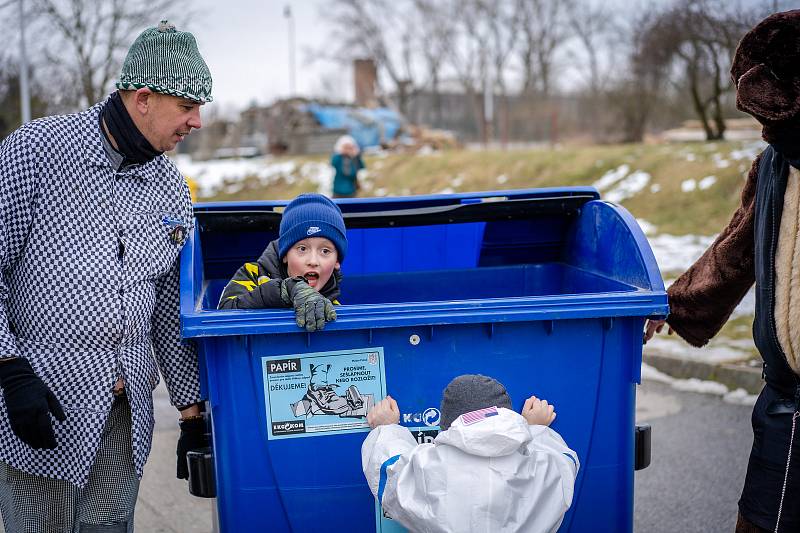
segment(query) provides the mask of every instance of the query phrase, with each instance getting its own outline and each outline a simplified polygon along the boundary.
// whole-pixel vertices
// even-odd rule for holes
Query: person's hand
[[[11,429],[17,437],[30,447],[36,449],[55,449],[57,445],[50,417],[51,412],[57,421],[64,422],[67,418],[59,401],[43,381],[36,375],[27,359],[19,357],[0,362],[0,383],[2,387]]]
[[[297,326],[311,332],[322,330],[327,322],[336,320],[336,312],[331,301],[312,288],[303,278],[297,277],[284,279],[281,284],[281,297],[284,302],[292,306],[295,312],[295,318]]]
[[[540,425],[549,426],[557,416],[554,410],[554,406],[550,404],[545,400],[539,400],[536,396],[532,396],[525,401],[521,414],[525,418],[529,425]]]
[[[206,424],[201,414],[184,419],[179,422],[180,431],[180,435],[178,440],[176,453],[177,457],[177,470],[176,477],[179,479],[188,479],[189,475],[187,459],[187,452],[198,449],[205,448],[210,446],[208,435],[206,431]]]
[[[399,423],[400,416],[398,404],[391,396],[387,395],[387,397],[379,402],[371,409],[367,415],[367,422],[372,430],[379,426]]]
[[[643,344],[645,344],[650,340],[651,340],[656,333],[660,333],[666,324],[666,320],[647,320],[645,325],[645,329],[643,339]],[[675,332],[672,327],[668,326],[668,334],[671,335]]]

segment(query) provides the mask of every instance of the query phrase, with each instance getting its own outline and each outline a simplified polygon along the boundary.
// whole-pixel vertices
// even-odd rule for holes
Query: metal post
[[[485,68],[484,91],[484,144],[486,145],[493,140],[494,105],[494,83],[492,75],[492,65],[488,58],[484,49],[484,62]]]
[[[28,71],[28,65],[25,42],[25,21],[24,8],[23,4],[24,0],[18,0],[20,27],[20,90],[21,112],[21,119],[23,124],[31,120],[30,111],[30,101]]]
[[[290,97],[296,96],[295,74],[296,76],[295,61],[295,38],[294,21],[290,5],[286,5],[284,9],[284,16],[288,22],[289,54],[289,68],[290,90]]]

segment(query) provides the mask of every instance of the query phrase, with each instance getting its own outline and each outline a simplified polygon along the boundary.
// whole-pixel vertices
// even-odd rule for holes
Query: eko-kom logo
[[[421,423],[427,426],[438,426],[440,421],[440,412],[437,408],[429,407],[421,413],[404,413],[402,416],[403,423],[408,424],[419,424]]]

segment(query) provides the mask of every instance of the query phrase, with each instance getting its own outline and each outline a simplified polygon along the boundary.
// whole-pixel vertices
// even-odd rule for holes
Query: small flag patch
[[[499,415],[498,411],[496,407],[490,407],[481,409],[460,415],[464,425],[470,425],[481,421],[487,418]]]

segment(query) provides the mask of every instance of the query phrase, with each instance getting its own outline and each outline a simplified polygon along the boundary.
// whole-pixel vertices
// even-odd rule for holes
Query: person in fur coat
[[[692,346],[702,347],[717,333],[752,285],[756,284],[756,310],[753,328],[754,341],[763,359],[765,384],[754,407],[752,419],[754,440],[739,506],[736,533],[758,533],[764,531],[800,531],[800,427],[800,319],[800,128],[800,9],[771,15],[746,34],[737,48],[731,71],[737,92],[737,107],[755,117],[763,125],[762,136],[769,145],[754,161],[741,196],[741,203],[728,224],[710,247],[668,290],[670,314],[665,323]],[[664,327],[664,321],[649,321],[646,327],[645,342]]]

